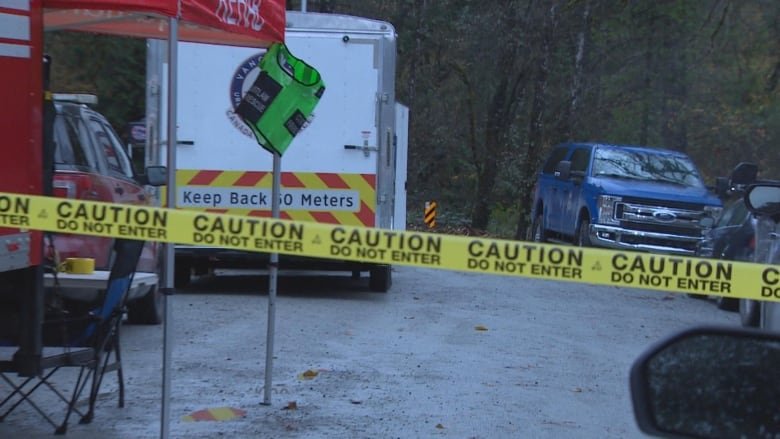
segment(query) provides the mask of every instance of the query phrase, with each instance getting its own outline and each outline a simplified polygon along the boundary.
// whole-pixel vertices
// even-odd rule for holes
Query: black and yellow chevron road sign
[[[430,228],[435,228],[436,224],[436,214],[437,204],[435,201],[425,202],[424,219],[424,223]]]
[[[340,225],[139,206],[126,205],[18,194],[0,193],[0,227],[7,227],[186,244],[212,245],[232,249],[384,264],[392,264],[581,283],[780,302],[780,266],[774,265],[549,244],[543,243]]]

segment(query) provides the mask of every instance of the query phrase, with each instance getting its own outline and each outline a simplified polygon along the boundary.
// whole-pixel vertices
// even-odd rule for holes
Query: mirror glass
[[[146,178],[149,185],[154,186],[161,186],[167,184],[167,168],[164,166],[150,166],[146,168]]]
[[[777,369],[780,364],[780,341],[727,334],[697,334],[670,345],[650,357],[646,367],[646,389],[653,420],[659,430],[675,434],[697,437],[729,438],[752,437],[780,437],[780,374]]]
[[[762,185],[757,185],[750,188],[746,196],[747,203],[750,210],[759,213],[772,215],[780,213],[780,186]]]

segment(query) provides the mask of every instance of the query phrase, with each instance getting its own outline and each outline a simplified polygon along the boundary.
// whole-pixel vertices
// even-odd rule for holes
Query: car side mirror
[[[554,167],[554,175],[557,179],[564,180],[568,180],[570,177],[571,161],[561,161]]]
[[[780,391],[780,375],[776,372],[780,359],[780,334],[770,332],[731,327],[700,327],[683,331],[658,343],[642,354],[633,365],[630,374],[631,395],[637,424],[644,433],[660,437],[677,437],[715,438],[736,437],[774,437],[780,434],[780,419],[777,408],[777,396]]]
[[[774,217],[780,215],[780,182],[770,182],[751,185],[747,190],[744,196],[746,206],[750,212],[759,215],[768,215]]]
[[[139,176],[139,182],[144,185],[157,186],[162,186],[167,184],[167,166],[148,166],[145,170],[145,174]]]

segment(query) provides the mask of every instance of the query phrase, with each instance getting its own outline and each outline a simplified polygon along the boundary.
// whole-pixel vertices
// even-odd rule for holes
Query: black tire
[[[580,220],[577,227],[575,239],[574,243],[578,246],[583,247],[590,247],[591,245],[590,237],[589,232],[590,221],[588,217],[584,215]]]
[[[387,265],[379,265],[370,269],[369,284],[369,289],[374,292],[386,293],[390,288],[392,284],[392,273],[391,266]]]
[[[541,213],[538,213],[534,219],[531,226],[531,233],[530,237],[531,241],[538,242],[546,242],[547,238],[543,225],[543,218]]]
[[[718,296],[715,301],[717,308],[726,311],[733,312],[737,312],[739,309],[739,299],[722,297],[723,296]]]
[[[176,261],[174,268],[174,288],[184,288],[190,284],[192,272],[192,269],[190,265],[181,261]]]
[[[741,323],[743,327],[759,327],[760,321],[760,302],[754,300],[744,299],[739,299],[739,310]]]
[[[128,324],[156,325],[162,323],[164,316],[164,307],[162,294],[156,285],[147,294],[140,298],[133,301],[128,304]]]

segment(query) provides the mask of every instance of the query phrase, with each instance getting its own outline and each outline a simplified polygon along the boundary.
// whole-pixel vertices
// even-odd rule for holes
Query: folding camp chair
[[[77,303],[65,300],[63,310],[45,317],[43,330],[44,346],[41,362],[41,373],[37,376],[25,378],[18,382],[8,377],[7,372],[18,372],[6,361],[0,368],[0,375],[14,390],[0,402],[0,410],[7,405],[11,406],[0,415],[1,422],[23,402],[27,402],[54,427],[56,434],[66,434],[69,417],[74,411],[81,416],[80,424],[92,422],[97,397],[104,374],[113,371],[117,372],[119,391],[119,407],[124,407],[124,385],[120,347],[120,328],[126,299],[145,241],[117,239],[114,245],[114,256],[106,288],[98,303]],[[39,388],[49,388],[67,407],[64,420],[58,425],[30,397]],[[51,378],[59,369],[75,367],[79,369],[75,385],[69,396],[61,392],[52,382]],[[88,408],[87,413],[82,413],[76,406],[83,392],[89,385]]]

